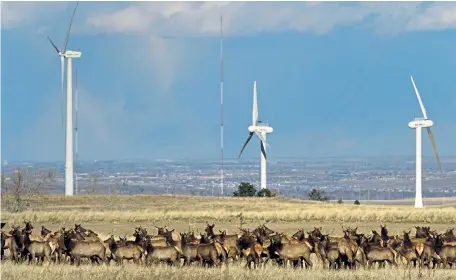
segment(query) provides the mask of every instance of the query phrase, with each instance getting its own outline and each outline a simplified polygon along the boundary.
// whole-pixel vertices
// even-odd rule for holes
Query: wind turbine
[[[64,47],[60,50],[48,36],[49,41],[57,52],[60,57],[61,63],[61,84],[62,94],[63,96],[64,80],[64,60],[67,59],[67,77],[66,116],[66,136],[65,169],[65,196],[73,196],[73,118],[72,103],[73,99],[72,94],[72,59],[81,57],[82,53],[78,51],[67,50],[67,46],[71,29],[72,24],[76,10],[78,6],[79,2],[77,2],[76,6],[73,12],[69,27],[67,33],[64,44]]]
[[[422,168],[421,164],[422,156],[421,154],[422,150],[422,128],[427,128],[428,135],[432,145],[437,161],[440,171],[442,174],[442,169],[439,157],[434,138],[431,128],[434,124],[432,120],[428,119],[427,114],[419,93],[412,76],[410,76],[415,92],[423,114],[423,118],[416,118],[408,123],[409,128],[416,129],[416,177],[415,181],[416,185],[415,208],[423,208],[422,193]]]
[[[254,81],[253,96],[252,125],[248,127],[249,135],[242,148],[239,154],[238,159],[240,157],[247,144],[252,137],[254,133],[257,135],[260,140],[261,158],[260,166],[261,172],[261,189],[267,189],[267,180],[266,163],[267,158],[266,153],[266,146],[271,147],[267,144],[266,137],[267,133],[272,133],[274,129],[267,124],[269,123],[264,123],[258,120],[258,109],[257,98],[256,81]]]

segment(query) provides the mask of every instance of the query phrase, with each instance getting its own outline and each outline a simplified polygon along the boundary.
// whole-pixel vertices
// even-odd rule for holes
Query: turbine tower
[[[63,96],[64,70],[64,60],[67,59],[67,80],[66,113],[66,137],[65,160],[65,196],[72,196],[74,191],[73,186],[73,112],[73,108],[72,100],[73,102],[72,89],[72,59],[81,57],[82,53],[78,51],[67,50],[67,46],[71,29],[72,24],[76,10],[78,6],[79,2],[78,2],[73,12],[69,27],[67,33],[63,48],[60,50],[48,36],[48,39],[60,57],[61,61],[61,84],[62,94]]]
[[[240,158],[241,154],[252,137],[254,133],[257,135],[260,140],[261,160],[260,164],[261,184],[261,189],[267,189],[267,171],[266,167],[267,161],[266,150],[266,146],[271,147],[267,143],[266,139],[267,133],[272,133],[274,129],[267,124],[269,123],[264,123],[258,120],[258,109],[257,98],[256,81],[254,81],[253,96],[253,104],[252,121],[252,125],[248,127],[249,135],[242,148],[239,154],[238,158]]]
[[[432,145],[437,161],[440,171],[442,174],[442,169],[439,157],[434,138],[431,128],[434,124],[432,120],[428,119],[427,114],[419,93],[412,76],[410,76],[411,80],[413,86],[419,103],[423,114],[423,118],[416,118],[408,123],[409,128],[416,129],[416,177],[415,181],[416,185],[415,208],[423,208],[422,191],[422,154],[421,156],[422,148],[422,128],[427,128],[428,135]]]

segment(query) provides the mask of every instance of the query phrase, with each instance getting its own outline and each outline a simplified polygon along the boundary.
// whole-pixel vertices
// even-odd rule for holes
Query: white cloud
[[[322,33],[329,32],[338,26],[350,24],[360,24],[371,16],[375,18],[374,27],[378,28],[385,25],[394,26],[402,31],[411,31],[437,29],[454,28],[456,24],[456,3],[439,2],[423,5],[418,2],[283,2],[129,2],[122,5],[116,5],[112,3],[102,2],[96,4],[88,3],[82,3],[78,11],[78,17],[83,17],[86,25],[85,32],[126,33],[145,33],[153,35],[198,36],[218,35],[219,29],[219,16],[223,13],[226,34],[249,34],[261,32],[288,30]],[[59,16],[64,8],[70,11],[74,6],[70,3],[18,2],[2,2],[2,28],[13,28],[45,22],[49,24]],[[424,8],[417,9],[420,5]],[[405,21],[409,22],[404,26]]]
[[[441,29],[456,28],[456,2],[441,2],[441,3],[430,5],[423,13],[419,14],[408,23],[407,29],[411,31],[424,30],[432,30]]]
[[[95,28],[100,32],[146,32],[153,35],[196,36],[213,36],[219,34],[219,17],[223,12],[225,33],[233,35],[248,34],[261,32],[289,30],[322,34],[332,31],[335,27],[352,24],[361,24],[370,17],[375,17],[373,26],[377,29],[387,29],[394,32],[407,30],[434,29],[453,27],[455,20],[455,4],[449,3],[434,3],[425,7],[421,10],[417,9],[419,2],[338,2],[315,3],[311,2],[210,2],[139,2],[113,12],[100,12],[89,15],[87,22],[90,27]]]
[[[60,2],[5,2],[1,1],[1,25],[2,29],[10,29],[24,27],[38,27],[35,25],[52,22],[55,24],[56,16],[68,7],[68,3]]]
[[[109,33],[113,32],[122,33],[141,32],[147,30],[148,26],[150,23],[150,18],[146,16],[140,8],[141,7],[131,6],[124,9],[112,12],[113,13],[103,13],[90,16],[87,20],[87,24],[92,28]]]

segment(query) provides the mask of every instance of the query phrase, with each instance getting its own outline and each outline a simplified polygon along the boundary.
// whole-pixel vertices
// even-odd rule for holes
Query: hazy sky
[[[72,63],[79,69],[80,159],[169,158],[220,158],[219,34],[221,13],[224,17],[225,81],[225,157],[236,157],[248,134],[247,128],[251,123],[253,81],[257,80],[260,120],[268,120],[275,132],[267,136],[271,147],[268,151],[269,158],[288,157],[415,155],[415,133],[406,124],[421,113],[409,77],[413,75],[420,91],[429,116],[435,123],[434,132],[441,157],[456,155],[456,3],[380,2],[337,3],[269,2],[149,2],[80,2],[68,48],[83,51],[82,57]],[[64,128],[61,123],[60,86],[60,59],[47,40],[48,34],[61,48],[75,2],[2,2],[2,65],[2,158],[9,160],[64,160]],[[258,140],[253,138],[242,157],[259,157],[260,152]],[[432,149],[423,130],[423,155],[432,155]]]

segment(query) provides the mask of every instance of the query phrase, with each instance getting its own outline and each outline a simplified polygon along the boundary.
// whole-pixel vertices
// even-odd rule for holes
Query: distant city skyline
[[[286,197],[305,198],[311,189],[316,188],[324,191],[333,199],[356,199],[360,197],[364,199],[400,199],[413,197],[415,192],[414,184],[415,166],[413,161],[387,157],[379,159],[323,159],[315,160],[311,159],[279,160],[269,162],[268,187],[273,191],[279,191],[281,196]],[[80,161],[78,168],[78,181],[79,195],[93,192],[102,193],[137,194],[164,194],[220,195],[219,182],[219,169],[220,165],[211,160],[129,161]],[[423,176],[424,180],[423,190],[426,197],[456,196],[456,158],[446,161],[444,173],[440,175],[434,159],[424,160]],[[64,163],[25,163],[12,163],[1,168],[7,185],[17,170],[29,170],[39,178],[52,174],[52,179],[47,181],[42,187],[43,193],[64,193]],[[235,162],[225,161],[225,195],[231,196],[241,182],[249,182],[259,189],[260,179],[258,158],[250,161]]]
[[[447,20],[446,14],[456,10],[456,3],[442,2],[352,2],[346,3],[282,2],[80,2],[68,48],[82,51],[84,55],[72,66],[79,69],[80,81],[79,118],[79,160],[152,159],[219,159],[219,123],[220,119],[219,72],[219,43],[220,13],[224,17],[225,87],[225,158],[235,159],[245,139],[251,119],[253,80],[257,81],[260,120],[268,121],[275,131],[269,138],[268,160],[286,158],[371,157],[392,155],[413,157],[415,152],[415,132],[407,127],[407,122],[422,115],[409,77],[413,75],[430,117],[435,123],[433,130],[441,159],[456,156],[456,87],[454,76],[456,72],[456,19]],[[60,101],[60,62],[45,36],[50,36],[59,47],[62,43],[75,2],[2,2],[2,161],[64,161],[64,128],[61,124]],[[244,151],[246,159],[259,159],[259,148],[254,145]],[[432,157],[432,149],[427,135],[423,135],[423,156]]]

